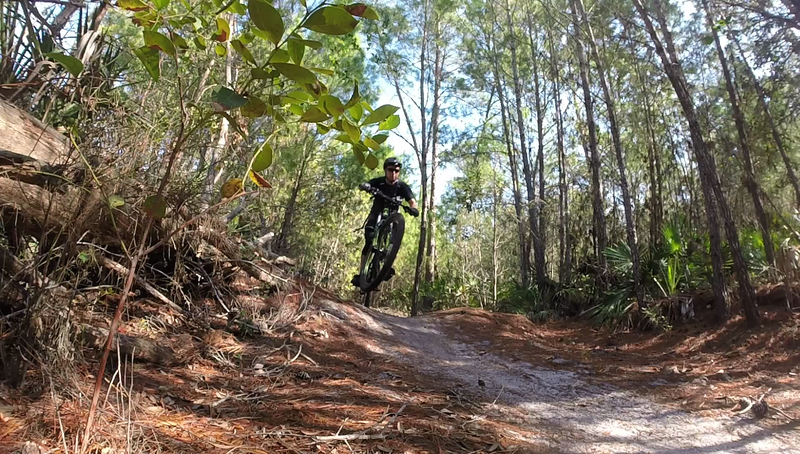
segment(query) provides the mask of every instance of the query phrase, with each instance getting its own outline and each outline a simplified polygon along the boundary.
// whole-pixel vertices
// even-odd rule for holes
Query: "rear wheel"
[[[378,231],[372,249],[365,255],[365,259],[361,266],[360,281],[360,287],[363,292],[369,292],[378,287],[383,280],[387,278],[400,247],[404,233],[404,217],[399,213],[394,213],[387,218]]]

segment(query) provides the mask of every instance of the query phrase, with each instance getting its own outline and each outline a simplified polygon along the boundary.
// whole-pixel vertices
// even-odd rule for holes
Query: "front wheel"
[[[394,213],[387,218],[381,226],[373,243],[372,248],[367,254],[364,261],[361,265],[360,282],[360,287],[363,292],[369,292],[377,288],[382,281],[387,278],[400,247],[404,233],[404,217],[399,213]]]

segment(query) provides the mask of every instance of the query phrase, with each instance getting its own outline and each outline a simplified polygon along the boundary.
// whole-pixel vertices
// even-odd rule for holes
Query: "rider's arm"
[[[416,200],[412,198],[412,199],[408,201],[410,207],[415,209],[417,208],[417,204]]]

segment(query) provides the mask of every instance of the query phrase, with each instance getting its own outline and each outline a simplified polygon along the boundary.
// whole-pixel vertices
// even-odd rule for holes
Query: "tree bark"
[[[539,195],[536,201],[535,207],[536,221],[538,225],[537,235],[533,237],[536,279],[540,289],[546,284],[546,220],[544,211],[545,205],[544,150],[544,108],[541,97],[539,66],[539,58],[532,33],[533,23],[528,11],[528,28],[531,51],[531,59],[533,74],[535,108],[537,119],[537,159],[539,190]]]
[[[648,14],[639,0],[633,0],[654,43],[667,75],[671,82],[682,107],[684,114],[689,125],[693,148],[697,159],[706,206],[712,245],[712,260],[715,267],[713,285],[718,318],[722,321],[728,318],[728,309],[724,301],[721,262],[721,253],[714,250],[719,248],[719,228],[714,201],[715,197],[724,221],[735,272],[739,283],[739,291],[748,325],[755,326],[759,324],[759,317],[755,302],[755,296],[741,252],[736,227],[734,223],[716,171],[716,166],[703,138],[702,129],[698,121],[682,68],[678,59],[660,2],[656,0],[657,15],[666,44],[667,52],[658,36]]]
[[[768,218],[762,203],[760,195],[760,189],[755,176],[754,167],[750,151],[744,117],[739,105],[738,95],[732,77],[724,51],[720,42],[718,33],[714,26],[707,0],[702,1],[705,10],[707,22],[713,37],[723,73],[737,131],[744,169],[745,184],[751,196],[757,220],[761,231],[765,252],[765,258],[771,266],[775,267],[775,250]]]
[[[644,296],[644,290],[641,284],[641,264],[636,229],[633,217],[633,208],[628,183],[624,154],[622,147],[619,128],[617,121],[615,104],[606,79],[604,64],[597,50],[595,38],[584,8],[582,0],[572,0],[573,13],[576,29],[579,29],[575,12],[576,8],[585,29],[593,58],[595,62],[607,108],[608,117],[620,178],[620,186],[623,200],[624,214],[626,222],[626,233],[628,245],[631,251],[634,288],[638,304],[640,309],[646,307]]]
[[[494,37],[492,37],[492,50],[493,70],[496,88],[500,105],[503,132],[512,180],[512,188],[514,196],[514,205],[518,228],[520,263],[520,279],[523,286],[529,285],[529,264],[526,252],[526,243],[525,226],[522,211],[522,202],[516,158],[512,142],[509,122],[506,113],[505,97],[499,68],[498,57],[494,42]]]
[[[528,154],[525,133],[525,125],[522,110],[522,93],[517,60],[517,48],[516,35],[513,25],[510,8],[506,1],[506,17],[510,35],[509,44],[511,57],[512,77],[516,106],[517,125],[518,129],[520,150],[523,161],[523,173],[527,191],[528,219],[529,227],[533,238],[539,237],[538,227],[536,219],[536,195],[533,183],[533,175]],[[528,252],[529,248],[526,243],[526,262],[530,260]]]
[[[570,228],[569,194],[566,180],[567,166],[564,144],[564,130],[561,109],[561,86],[558,60],[551,30],[547,30],[550,46],[552,80],[554,100],[554,112],[556,125],[559,174],[559,281],[562,286],[568,285],[570,281],[571,262]]]
[[[594,115],[594,103],[591,92],[591,77],[582,39],[579,35],[580,28],[577,14],[573,3],[572,8],[572,15],[575,32],[576,51],[579,62],[581,83],[583,91],[586,112],[589,146],[590,165],[592,177],[593,225],[596,239],[595,252],[598,266],[597,281],[597,286],[600,291],[605,289],[606,262],[604,252],[607,247],[607,232],[602,192],[603,192],[602,183],[600,176],[600,158],[598,149],[597,132]]]
[[[780,133],[771,112],[762,86],[746,59],[743,51],[736,37],[729,33],[728,37],[738,48],[743,63],[753,84],[759,99],[759,103],[769,125],[773,139],[785,165],[788,177],[795,194],[796,206],[800,208],[800,183],[796,174],[795,175],[794,167],[789,156]]]
[[[430,161],[431,170],[430,177],[430,184],[428,208],[428,236],[426,266],[426,282],[431,283],[435,278],[436,267],[435,208],[435,180],[438,163],[437,160],[437,149],[439,129],[439,115],[444,61],[441,48],[437,43],[435,47],[434,72],[434,96],[431,119],[431,138],[429,142],[431,150]]]

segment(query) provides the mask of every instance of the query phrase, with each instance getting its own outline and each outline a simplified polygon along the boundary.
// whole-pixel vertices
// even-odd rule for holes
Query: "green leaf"
[[[188,49],[188,44],[184,38],[180,35],[176,33],[171,33],[170,39],[172,40],[176,47],[183,49]]]
[[[301,106],[297,104],[293,104],[288,107],[289,112],[290,112],[296,115],[300,116],[304,115],[305,112]]]
[[[261,147],[255,156],[250,169],[256,172],[260,172],[270,167],[273,161],[273,150],[271,146],[266,142],[261,146]]]
[[[308,69],[315,72],[325,75],[332,76],[334,75],[334,71],[328,69],[322,68],[313,67],[309,67]]]
[[[231,45],[234,49],[238,53],[242,56],[245,61],[254,65],[258,65],[257,64],[251,52],[238,40],[232,40]]]
[[[229,11],[235,13],[239,15],[244,15],[247,11],[245,7],[240,2],[236,1],[234,1],[231,5],[226,11]]]
[[[253,68],[251,71],[251,75],[253,79],[260,80],[268,80],[272,79],[271,75],[266,71],[260,68]]]
[[[226,55],[227,53],[227,48],[221,44],[220,45],[219,43],[215,45],[215,51],[218,56],[222,57]]]
[[[354,142],[359,141],[361,134],[361,130],[358,126],[354,125],[348,120],[345,117],[342,121],[342,125],[344,130],[349,138]]]
[[[380,149],[380,144],[375,141],[371,138],[367,136],[365,136],[363,140],[364,144],[376,151]]]
[[[159,51],[145,46],[133,50],[134,54],[138,57],[155,82],[158,82],[160,77],[160,58]]]
[[[362,100],[361,103],[360,103],[365,110],[371,113],[374,111],[372,107],[370,105],[366,100]]]
[[[279,12],[271,4],[264,0],[248,0],[248,9],[251,19],[257,28],[265,32],[270,40],[276,45],[280,42],[284,32],[284,22]]]
[[[269,61],[270,64],[279,63],[287,63],[290,59],[289,53],[285,49],[279,48],[274,51]]]
[[[164,218],[166,214],[166,210],[167,206],[166,201],[163,196],[159,195],[154,195],[146,198],[143,205],[145,212],[150,215],[156,219],[160,219]]]
[[[363,124],[367,125],[376,123],[381,122],[385,120],[390,116],[394,114],[399,108],[395,106],[389,105],[383,105],[371,113],[364,119]]]
[[[316,123],[327,120],[330,117],[315,106],[312,106],[301,116],[300,121],[305,122],[311,122]]]
[[[166,36],[158,32],[154,31],[144,30],[143,33],[145,45],[151,48],[157,49],[169,55],[174,56],[176,52],[173,42]]]
[[[304,28],[321,33],[331,35],[343,35],[351,33],[355,28],[358,22],[352,15],[340,7],[331,6],[327,6],[317,10],[308,17],[302,25]]]
[[[161,10],[165,8],[169,5],[170,1],[171,0],[153,0],[154,5],[155,5],[158,10]]]
[[[212,93],[212,102],[215,103],[215,111],[229,110],[244,106],[248,102],[245,98],[229,88],[220,85],[219,87],[214,89]]]
[[[330,130],[331,129],[327,126],[321,123],[317,123],[317,129],[319,134],[327,134]]]
[[[225,42],[229,39],[230,33],[230,27],[228,23],[224,18],[218,17],[216,20],[217,30],[213,37],[216,40],[220,42]]]
[[[320,98],[320,104],[325,111],[329,114],[334,117],[338,117],[343,114],[345,109],[344,106],[339,99],[334,96],[330,95],[322,95]]]
[[[301,101],[311,101],[312,97],[307,93],[303,91],[298,90],[287,93],[285,96],[286,97]]]
[[[359,91],[358,83],[356,80],[354,84],[354,89],[352,94],[350,98],[346,104],[345,103],[345,108],[349,109],[356,105],[360,99],[361,97]],[[360,116],[355,120],[359,121],[360,120]]]
[[[345,143],[352,144],[354,144],[358,142],[357,140],[355,141],[351,139],[349,135],[345,134],[339,134],[339,135],[335,137],[335,139]]]
[[[136,12],[148,10],[150,7],[140,0],[118,0],[116,5],[123,9]]]
[[[708,34],[702,37],[702,43],[706,45],[710,45],[714,43],[714,39],[712,35]]]
[[[271,64],[284,76],[296,82],[310,84],[317,82],[316,76],[312,72],[307,69],[297,65],[286,63],[275,63]]]
[[[246,103],[241,110],[242,115],[249,118],[257,118],[263,116],[268,113],[271,108],[262,100],[255,96],[249,96]]]
[[[246,45],[249,44],[255,39],[255,35],[251,32],[247,32],[245,33],[244,33],[238,38],[242,43]]]
[[[363,115],[363,108],[359,102],[349,109],[350,114],[353,118],[355,121],[359,122],[361,119]]]
[[[367,148],[361,144],[353,144],[353,151],[359,163],[362,165],[365,163],[365,156],[364,152]]]
[[[400,123],[400,117],[397,115],[392,115],[385,120],[381,122],[379,126],[379,130],[390,130],[396,128]]]
[[[207,46],[206,47],[206,42],[204,38],[202,36],[198,35],[193,40],[194,43],[196,47],[200,50],[205,50]]]
[[[306,0],[300,0],[301,5],[305,8],[307,9],[307,5]]]
[[[373,135],[372,139],[379,144],[383,144],[388,138],[388,134],[378,134],[374,136]]]
[[[378,20],[380,19],[376,11],[372,8],[362,3],[355,3],[344,7],[347,12],[354,16],[362,17],[367,19]]]
[[[44,56],[56,61],[68,71],[72,75],[76,77],[83,71],[84,67],[83,63],[77,58],[60,53],[53,52],[44,54]]]
[[[287,45],[288,52],[292,61],[296,64],[301,64],[304,54],[305,50],[305,46],[297,39],[289,38]]]
[[[112,208],[117,208],[123,206],[125,203],[124,199],[121,196],[117,195],[112,195],[108,197],[109,206]]]
[[[310,40],[295,38],[291,38],[293,39],[307,47],[314,49],[319,49],[322,47],[322,43],[319,41],[314,40]]]
[[[369,154],[366,158],[363,164],[371,170],[375,170],[378,166],[378,161],[377,157],[373,154]]]

